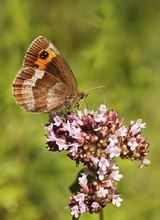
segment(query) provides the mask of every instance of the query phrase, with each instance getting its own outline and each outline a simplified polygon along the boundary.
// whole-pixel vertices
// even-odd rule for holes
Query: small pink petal
[[[124,200],[118,196],[120,195],[113,195],[112,202],[112,203],[118,207],[122,206],[121,205],[121,202]]]
[[[151,163],[150,160],[149,160],[145,158],[144,157],[141,161],[141,163],[139,167],[142,168],[145,166],[149,165]]]
[[[108,189],[104,189],[102,186],[99,190],[99,191],[96,192],[97,196],[100,197],[101,197],[105,198],[108,193]]]
[[[78,218],[80,213],[79,214],[79,209],[78,205],[76,205],[70,208],[71,212],[71,215],[75,217],[76,218]]]

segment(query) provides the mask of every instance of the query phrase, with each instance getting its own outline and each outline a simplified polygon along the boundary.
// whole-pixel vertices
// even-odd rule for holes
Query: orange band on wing
[[[36,63],[34,63],[37,68],[41,70],[45,70],[47,68],[47,64],[51,62],[54,57],[56,57],[56,53],[55,55],[54,51],[46,49],[47,50],[41,50],[38,55],[38,59],[34,62]],[[48,57],[46,59],[42,58],[41,58],[40,54],[41,56],[42,52],[44,52],[48,53]]]

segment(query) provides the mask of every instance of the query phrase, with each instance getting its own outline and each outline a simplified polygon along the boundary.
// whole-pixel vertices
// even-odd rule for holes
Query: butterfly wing
[[[49,73],[43,70],[34,69],[30,67],[26,67],[21,69],[13,84],[13,93],[15,98],[17,102],[21,107],[27,111],[34,112],[38,112],[45,113],[53,111],[56,111],[62,108],[64,104],[65,100],[64,96],[67,94],[66,86],[60,80]]]
[[[57,111],[65,105],[66,100],[70,100],[71,97],[77,97],[78,93],[76,80],[70,68],[58,51],[50,41],[46,37],[40,36],[31,43],[24,60],[22,69],[19,71],[13,84],[13,93],[16,100],[19,105],[27,111],[44,113],[53,111]]]
[[[32,42],[27,52],[27,53],[23,62],[23,67],[31,67],[46,71],[58,78],[66,85],[69,91],[67,92],[74,94],[74,93],[77,89],[77,83],[73,73],[69,66],[62,56],[56,48],[51,42],[50,40],[43,36],[39,36]]]

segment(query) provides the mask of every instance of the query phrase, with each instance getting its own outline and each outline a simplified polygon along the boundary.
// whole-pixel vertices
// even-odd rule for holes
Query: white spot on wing
[[[54,51],[55,52],[57,53],[55,54],[59,54],[59,52],[56,48],[51,42],[47,48],[48,49],[50,49]]]
[[[35,73],[31,79],[29,79],[25,80],[23,86],[35,86],[37,79],[41,79],[43,77],[44,73],[44,71],[42,70],[35,70]]]
[[[27,107],[27,110],[30,111],[34,111],[35,107],[35,102],[33,93],[32,89],[35,85],[37,80],[39,79],[43,79],[42,78],[44,75],[44,71],[42,70],[35,70],[35,74],[33,75],[31,79],[28,79],[24,81],[22,89],[22,94],[25,98],[25,103]]]

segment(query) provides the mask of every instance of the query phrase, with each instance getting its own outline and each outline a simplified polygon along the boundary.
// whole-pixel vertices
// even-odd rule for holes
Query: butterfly
[[[28,49],[25,57],[23,63],[22,67],[19,71],[13,83],[13,94],[16,101],[20,107],[29,112],[46,113],[52,112],[56,112],[60,110],[65,107],[66,108],[76,107],[81,99],[82,99],[87,95],[83,92],[79,92],[77,86],[77,82],[75,77],[70,67],[56,48],[51,42],[50,40],[43,36],[39,36],[32,42]]]

